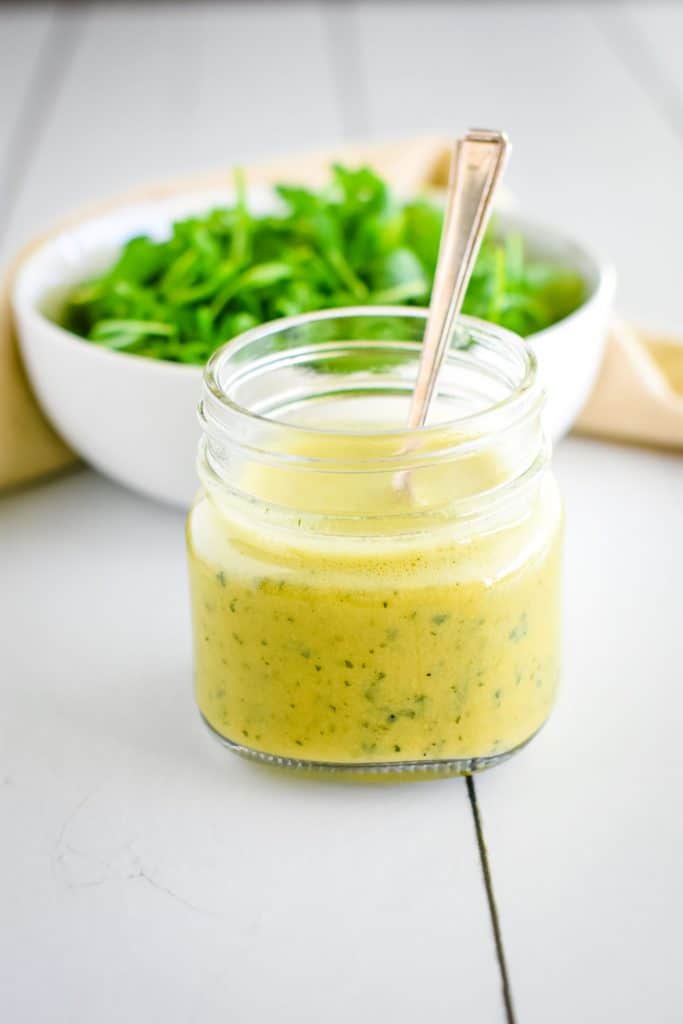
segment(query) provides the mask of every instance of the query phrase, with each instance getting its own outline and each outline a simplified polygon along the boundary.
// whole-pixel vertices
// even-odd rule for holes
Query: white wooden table
[[[138,498],[86,470],[0,499],[0,1020],[12,1024],[166,1021],[325,1024],[374,1021],[491,1024],[504,1020],[497,966],[465,784],[459,780],[369,789],[277,777],[227,756],[205,734],[193,711],[182,516]],[[5,256],[36,228],[78,203],[160,175],[359,136],[385,137],[489,123],[506,127],[516,144],[509,180],[528,213],[563,224],[611,253],[620,271],[623,312],[680,330],[683,135],[682,8],[672,5],[260,4],[67,7],[28,5],[0,8],[0,243]],[[477,781],[519,1023],[678,1022],[683,1018],[681,955],[683,656],[683,467],[678,457],[571,439],[559,446],[555,460],[567,509],[565,690],[550,725],[522,756]]]

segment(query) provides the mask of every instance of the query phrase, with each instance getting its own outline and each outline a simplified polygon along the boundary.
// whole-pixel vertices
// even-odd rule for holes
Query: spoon
[[[408,427],[412,429],[425,425],[431,402],[435,394],[440,371],[448,351],[456,319],[460,312],[470,278],[491,212],[492,202],[509,154],[510,146],[505,134],[498,131],[474,129],[455,141],[450,171],[446,209],[430,306],[423,342],[417,378],[410,409]]]

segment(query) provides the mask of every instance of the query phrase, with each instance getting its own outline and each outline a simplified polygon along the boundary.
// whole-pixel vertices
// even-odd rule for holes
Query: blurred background
[[[508,132],[515,148],[507,179],[526,214],[565,228],[615,259],[620,275],[619,309],[656,328],[680,327],[678,239],[682,210],[679,180],[683,150],[683,7],[675,2],[348,2],[261,2],[247,3],[21,3],[4,5],[0,12],[0,253],[6,257],[20,242],[67,210],[145,181],[356,139],[391,139],[434,132],[456,134],[473,125],[500,127]]]

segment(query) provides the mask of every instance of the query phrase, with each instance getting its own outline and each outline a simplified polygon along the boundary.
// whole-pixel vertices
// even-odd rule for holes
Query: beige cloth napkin
[[[683,448],[683,344],[651,338],[619,323],[613,329],[605,361],[595,391],[578,424],[580,431],[610,438]],[[24,259],[37,247],[69,225],[128,203],[188,191],[217,188],[231,180],[232,171],[222,171],[216,173],[143,187],[105,203],[84,210],[56,226],[25,248],[5,273],[0,302],[0,489],[15,486],[68,466],[76,457],[50,427],[31,391],[19,355],[9,300],[13,280]],[[372,145],[362,145],[280,159],[245,169],[251,184],[264,184],[284,180],[320,185],[327,179],[330,160],[372,164],[399,192],[446,184],[451,150],[445,139],[439,137]]]
[[[616,320],[612,325],[604,359],[594,389],[575,426],[577,432],[625,442],[644,444],[683,450],[683,339],[659,337]]]

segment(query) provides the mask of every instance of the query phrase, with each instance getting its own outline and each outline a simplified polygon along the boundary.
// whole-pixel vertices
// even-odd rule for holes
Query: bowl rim
[[[143,372],[150,371],[197,378],[204,373],[204,365],[179,363],[113,350],[96,344],[57,323],[44,313],[40,307],[48,288],[38,289],[37,296],[27,297],[27,279],[49,250],[60,245],[76,233],[102,223],[110,224],[137,209],[143,210],[153,207],[163,210],[203,196],[209,197],[224,194],[218,189],[188,191],[147,201],[134,202],[90,217],[66,227],[37,245],[21,264],[12,282],[10,300],[13,314],[17,322],[20,348],[24,349],[24,322],[50,333],[57,342],[71,345],[76,342],[83,353],[89,352],[92,359],[117,360],[121,366],[137,367]],[[555,238],[557,243],[574,251],[578,261],[585,263],[589,270],[578,270],[588,290],[586,297],[575,310],[542,330],[529,335],[526,340],[535,345],[549,334],[585,315],[592,308],[611,298],[616,288],[616,271],[612,263],[597,250],[577,240],[563,229],[533,218],[529,218],[513,209],[503,209],[496,214],[504,227],[514,225],[525,238]],[[256,185],[251,191],[252,195],[264,195],[272,190]],[[237,335],[221,344],[229,344],[242,336]],[[408,307],[419,310],[425,307]]]

